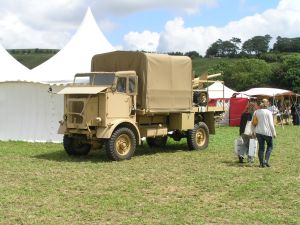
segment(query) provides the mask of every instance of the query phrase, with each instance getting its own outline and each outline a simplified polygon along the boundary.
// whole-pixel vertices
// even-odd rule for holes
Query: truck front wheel
[[[71,137],[67,135],[64,135],[63,140],[63,142],[64,148],[68,155],[79,156],[83,155],[87,155],[90,151],[91,149],[91,145],[87,143],[86,137],[84,136],[75,136]]]
[[[190,150],[194,150],[198,149],[200,150],[204,149],[208,147],[209,135],[209,130],[206,124],[202,122],[199,122],[199,123],[195,125],[194,129],[188,130],[187,137],[187,143]]]
[[[106,143],[106,153],[108,157],[109,158],[116,161],[125,160],[127,160],[131,158],[136,148],[136,138],[132,130],[126,127],[121,127],[114,131],[111,137]]]

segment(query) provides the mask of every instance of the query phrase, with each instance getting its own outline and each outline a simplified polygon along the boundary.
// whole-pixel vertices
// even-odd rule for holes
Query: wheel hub
[[[129,136],[125,134],[120,135],[118,138],[117,138],[115,146],[117,151],[120,155],[124,155],[128,154],[129,150],[130,152],[131,146],[131,142]]]
[[[200,130],[197,130],[196,135],[196,141],[198,146],[202,146],[205,142],[205,134],[203,130],[202,129],[198,129]]]

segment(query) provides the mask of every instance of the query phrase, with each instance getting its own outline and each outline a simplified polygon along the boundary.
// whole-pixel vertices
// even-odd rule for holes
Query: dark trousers
[[[272,137],[260,134],[256,134],[257,140],[258,140],[259,148],[258,154],[259,160],[261,165],[269,162],[270,157],[273,147],[273,139]],[[267,144],[266,153],[265,151],[265,141]]]
[[[292,116],[293,120],[293,125],[299,125],[299,116],[297,114],[293,114]]]

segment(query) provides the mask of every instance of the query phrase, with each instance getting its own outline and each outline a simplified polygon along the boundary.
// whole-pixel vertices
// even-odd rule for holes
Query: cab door
[[[118,77],[116,83],[115,91],[111,93],[108,93],[107,98],[107,118],[110,119],[127,119],[131,118],[136,115],[135,114],[136,99],[137,85],[137,80],[136,76],[121,76],[123,77]]]

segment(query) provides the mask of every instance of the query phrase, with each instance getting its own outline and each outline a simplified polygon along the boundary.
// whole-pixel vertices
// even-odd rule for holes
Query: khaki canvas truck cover
[[[164,54],[150,54],[139,52],[115,51],[117,52],[113,52],[95,55],[92,60],[91,71],[94,72],[112,72],[134,70],[138,76],[138,86],[137,109],[144,110],[148,113],[171,112],[190,112],[192,109],[192,65],[190,57],[180,56],[171,56]]]

